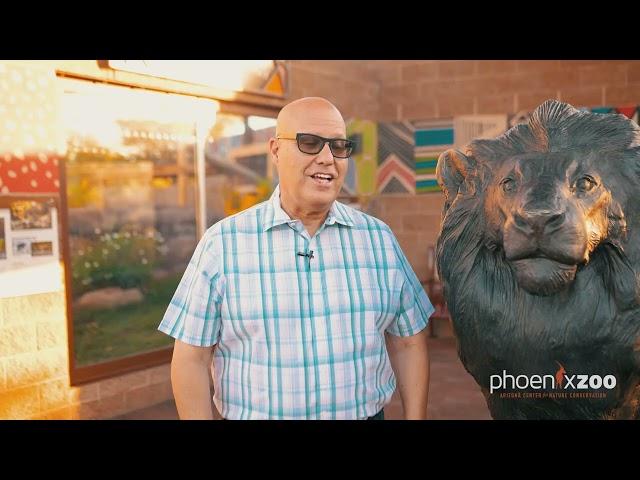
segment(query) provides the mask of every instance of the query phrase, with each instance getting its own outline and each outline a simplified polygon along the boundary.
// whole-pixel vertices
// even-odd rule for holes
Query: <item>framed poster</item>
[[[60,247],[61,243],[58,212],[59,208],[57,195],[0,195],[0,282],[3,286],[0,292],[0,297],[10,297],[57,291],[63,289],[62,272],[60,262]]]

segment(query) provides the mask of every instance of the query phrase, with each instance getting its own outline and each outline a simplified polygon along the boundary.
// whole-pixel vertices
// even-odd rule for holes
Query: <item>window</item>
[[[170,361],[173,339],[156,330],[201,236],[207,228],[223,218],[269,198],[277,179],[268,154],[268,140],[275,132],[275,117],[253,115],[243,106],[242,113],[231,112],[233,103],[222,107],[228,113],[218,113],[218,103],[210,100],[70,79],[59,79],[61,90],[61,123],[66,145],[61,178],[63,231],[65,257],[72,385]]]
[[[169,357],[173,340],[156,330],[198,241],[203,225],[198,225],[197,164],[199,133],[215,122],[217,104],[212,101],[72,80],[62,80],[61,113],[66,146],[63,173],[66,205],[67,247],[67,291],[72,361],[71,377],[74,384],[125,370],[131,370]]]

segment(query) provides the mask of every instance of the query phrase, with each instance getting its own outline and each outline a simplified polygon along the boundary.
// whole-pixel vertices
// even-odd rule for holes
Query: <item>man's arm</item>
[[[171,368],[171,379],[174,395],[179,416],[181,420],[200,419],[208,420],[213,419],[212,401],[210,391],[210,373],[211,359],[214,347],[203,347],[195,346],[176,340],[174,346]]]
[[[427,345],[427,329],[425,328],[415,335],[406,337],[397,336],[390,334],[386,334],[386,342],[390,360],[396,377],[404,412],[405,419],[427,419],[427,411],[429,380],[429,361]]]

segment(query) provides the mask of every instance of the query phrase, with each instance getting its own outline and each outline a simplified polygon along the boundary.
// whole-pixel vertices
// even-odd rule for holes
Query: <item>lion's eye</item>
[[[576,185],[576,189],[583,192],[587,192],[593,189],[597,184],[595,180],[592,177],[588,176],[584,176],[577,180]]]
[[[502,180],[501,185],[502,188],[504,192],[511,192],[515,189],[516,185],[516,181],[511,178],[506,178]]]

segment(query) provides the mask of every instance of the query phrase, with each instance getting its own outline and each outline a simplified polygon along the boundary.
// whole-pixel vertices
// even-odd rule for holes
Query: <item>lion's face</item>
[[[541,295],[553,294],[567,286],[574,278],[579,265],[588,262],[592,252],[608,235],[608,220],[612,196],[605,179],[607,173],[599,170],[596,156],[587,152],[574,151],[558,153],[545,152],[523,154],[504,159],[494,173],[486,188],[484,205],[488,240],[496,246],[503,248],[506,259],[514,269],[519,285],[528,292]]]
[[[598,272],[612,278],[624,278],[623,271],[631,275],[631,265],[640,260],[637,229],[640,218],[640,205],[637,199],[640,186],[640,127],[622,115],[603,115],[579,111],[567,104],[550,99],[535,110],[526,124],[517,125],[495,139],[476,139],[462,150],[452,149],[441,154],[437,167],[438,180],[445,195],[442,229],[439,238],[439,267],[445,272],[483,271],[500,281],[510,275],[496,270],[507,263],[519,287],[532,294],[551,295],[569,286],[587,262],[598,267]],[[628,281],[616,283],[616,298],[628,297],[629,302],[635,301],[635,280],[631,279],[631,287],[623,287]],[[486,251],[496,258],[488,263],[475,259]]]

